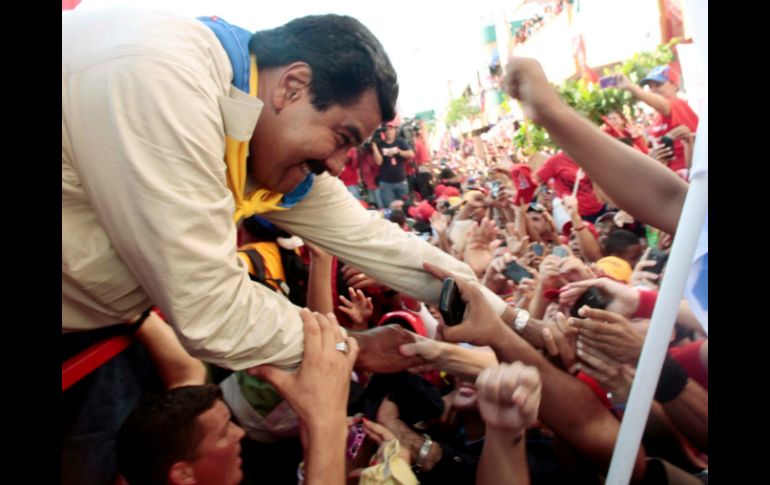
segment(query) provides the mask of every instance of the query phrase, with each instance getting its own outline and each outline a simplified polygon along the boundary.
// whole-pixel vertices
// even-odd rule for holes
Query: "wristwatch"
[[[514,322],[514,328],[517,333],[521,334],[527,325],[530,318],[530,313],[526,310],[520,308],[517,312]]]
[[[428,455],[430,451],[433,441],[431,437],[427,434],[423,434],[424,441],[419,451],[418,456],[416,462],[414,466],[415,471],[419,471],[421,470]]]

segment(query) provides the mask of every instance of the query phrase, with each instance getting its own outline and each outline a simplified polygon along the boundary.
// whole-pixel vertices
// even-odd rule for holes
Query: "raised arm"
[[[515,58],[508,64],[505,82],[506,91],[512,96],[522,101],[526,114],[539,124],[545,127],[556,143],[578,162],[592,180],[600,186],[615,203],[638,219],[670,233],[675,232],[688,187],[686,183],[664,166],[636,150],[606,135],[596,126],[563,103],[547,79],[539,63],[533,59]]]

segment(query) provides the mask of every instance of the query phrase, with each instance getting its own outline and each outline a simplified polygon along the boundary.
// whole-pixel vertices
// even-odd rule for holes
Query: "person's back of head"
[[[118,470],[130,485],[166,485],[169,481],[169,473],[174,463],[186,460],[192,460],[203,434],[198,425],[196,418],[213,407],[223,397],[220,388],[212,384],[198,386],[185,386],[169,390],[144,402],[128,417],[119,430],[116,441]]]
[[[286,66],[294,62],[305,62],[312,70],[311,88],[313,95],[312,103],[317,110],[323,111],[337,104],[345,106],[355,103],[365,91],[372,88],[376,91],[383,121],[395,118],[395,105],[398,95],[399,88],[395,71],[381,44],[365,26],[352,17],[329,14],[301,17],[279,27],[255,32],[250,41],[249,50],[256,56],[258,69]]]
[[[454,172],[449,168],[443,168],[440,173],[439,177],[442,181],[454,179],[456,176]]]
[[[632,232],[625,229],[614,229],[607,237],[604,243],[604,254],[607,256],[616,256],[627,261],[632,267],[641,254],[642,249],[639,237]]]
[[[406,215],[403,209],[399,208],[392,211],[389,217],[390,221],[395,223],[401,227],[405,226],[407,224]]]

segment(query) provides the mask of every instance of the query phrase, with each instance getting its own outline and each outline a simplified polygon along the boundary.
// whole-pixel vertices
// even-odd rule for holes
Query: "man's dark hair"
[[[401,209],[396,209],[391,212],[389,219],[390,221],[402,226],[407,223],[406,216],[405,212]]]
[[[117,461],[119,471],[131,485],[166,485],[171,465],[179,461],[194,459],[194,454],[204,435],[197,422],[197,417],[213,407],[216,401],[222,399],[221,388],[212,384],[203,385],[178,387],[152,397],[140,404],[126,420],[119,430],[116,441]]]
[[[605,243],[605,255],[620,255],[624,253],[628,247],[640,244],[639,237],[632,232],[624,229],[614,229],[607,237]]]
[[[451,179],[455,177],[455,173],[449,168],[443,168],[440,173],[439,178],[443,180],[446,179]]]
[[[382,45],[364,25],[352,17],[329,14],[303,17],[276,28],[254,32],[249,44],[249,50],[256,56],[258,68],[267,68],[283,66],[296,62],[306,62],[312,69],[311,90],[313,94],[312,104],[322,112],[335,104],[346,106],[355,103],[367,89],[374,88],[377,94],[382,120],[389,121],[395,117],[395,106],[399,89],[396,74]]]

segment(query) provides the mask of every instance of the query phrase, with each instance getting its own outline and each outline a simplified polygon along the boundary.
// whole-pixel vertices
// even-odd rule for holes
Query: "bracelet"
[[[657,291],[638,289],[639,297],[639,304],[633,318],[647,318],[651,317],[656,301],[658,295]]]
[[[530,318],[530,314],[527,310],[519,309],[516,314],[514,322],[514,329],[517,333],[521,334],[526,327]]]
[[[433,441],[431,437],[427,434],[423,434],[424,441],[419,451],[417,459],[414,467],[417,471],[421,470],[428,455],[430,451]]]

